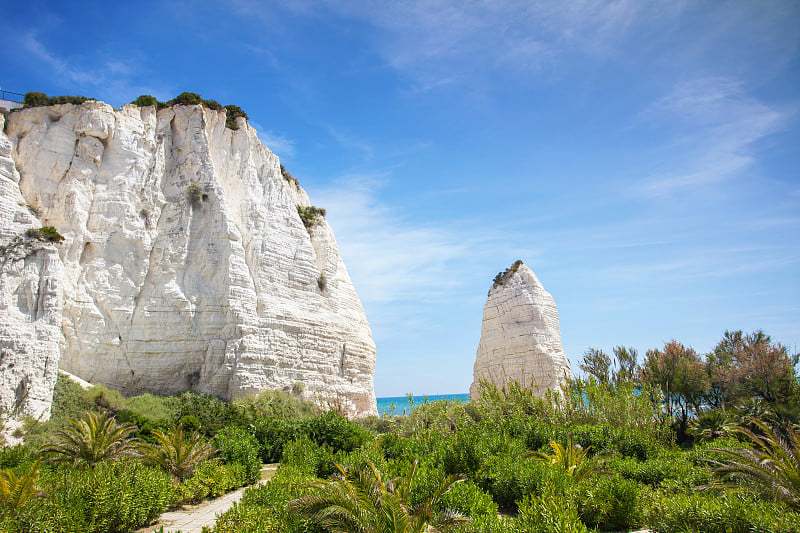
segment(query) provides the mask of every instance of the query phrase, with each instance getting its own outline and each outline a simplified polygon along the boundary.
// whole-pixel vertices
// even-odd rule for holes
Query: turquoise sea
[[[401,415],[411,413],[409,399],[405,396],[401,397],[387,397],[377,398],[377,408],[381,417],[387,414]],[[443,395],[413,396],[414,405],[416,406],[426,401],[431,402],[439,400],[453,400],[463,402],[470,402],[470,397],[469,393],[461,394],[447,394]]]

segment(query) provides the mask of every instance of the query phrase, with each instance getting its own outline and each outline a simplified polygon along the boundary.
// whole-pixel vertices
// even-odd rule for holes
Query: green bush
[[[738,492],[728,492],[718,495],[693,493],[689,495],[682,494],[662,498],[652,504],[648,524],[652,533],[672,533],[678,531],[685,533],[797,533],[800,529],[800,513],[796,513],[780,504],[755,500],[752,496]]]
[[[302,431],[312,440],[321,446],[325,445],[330,447],[334,452],[339,451],[350,452],[360,447],[370,435],[359,426],[333,411],[329,411],[321,415],[302,422]]]
[[[51,106],[61,104],[69,104],[80,105],[89,100],[94,100],[93,98],[89,98],[82,96],[60,96],[48,97],[45,93],[39,92],[29,92],[24,95],[23,103],[25,108],[45,106]]]
[[[168,107],[168,104],[163,102],[158,101],[154,96],[148,95],[141,95],[130,103],[140,107],[145,107],[154,106],[158,110]]]
[[[445,474],[462,474],[472,477],[480,470],[487,459],[491,450],[484,432],[471,428],[466,428],[457,432],[444,440],[444,449],[441,463]]]
[[[237,485],[241,485],[253,483],[258,480],[260,476],[261,462],[259,458],[259,445],[257,439],[241,427],[235,426],[228,426],[219,431],[214,439],[214,445],[219,448],[219,454],[227,464],[236,463],[242,465],[244,469],[240,478],[235,480]]]
[[[168,105],[172,106],[177,105],[195,105],[202,104],[203,100],[199,94],[188,92],[183,92],[173,99],[168,102]]]
[[[304,471],[281,465],[273,478],[269,483],[255,487],[247,488],[240,505],[236,505],[219,517],[213,529],[213,533],[324,533],[322,530],[300,515],[289,511],[288,503],[292,500],[308,495],[310,490],[309,486],[315,479]]]
[[[503,509],[512,510],[516,509],[517,504],[524,496],[532,494],[540,496],[546,487],[551,486],[562,488],[566,486],[567,480],[562,472],[543,463],[531,460],[525,460],[518,456],[507,455],[490,458],[479,473],[477,482],[482,489],[491,495],[494,501]]]
[[[17,525],[19,531],[102,533],[132,530],[150,523],[175,501],[176,489],[168,475],[155,468],[146,467],[132,460],[113,463],[100,463],[92,469],[69,471],[61,469],[44,476],[41,485],[45,491],[43,497],[32,500],[19,518]]]
[[[14,469],[28,463],[33,462],[34,458],[30,450],[23,445],[18,445],[14,446],[3,446],[0,450],[0,469]]]
[[[307,230],[310,230],[313,226],[319,222],[319,217],[325,217],[326,213],[326,210],[322,208],[318,208],[314,206],[297,206],[298,213],[303,223]]]
[[[512,530],[515,533],[589,533],[588,529],[580,520],[576,507],[567,498],[550,487],[540,495],[528,495],[519,502],[519,514]]]
[[[642,516],[639,503],[639,485],[634,481],[616,475],[582,482],[577,489],[576,502],[581,520],[590,527],[597,527],[602,530],[612,530],[627,529],[640,524]]]
[[[217,111],[221,111],[224,109],[222,105],[218,102],[213,100],[202,100],[202,105],[207,108],[213,110]]]
[[[410,439],[400,436],[395,433],[384,433],[378,440],[378,444],[384,455],[385,459],[390,460],[405,459],[410,463],[413,459],[412,443]]]
[[[292,420],[288,420],[273,417],[259,420],[255,425],[254,430],[254,434],[259,443],[259,452],[262,463],[274,463],[280,461],[283,453],[284,446],[289,442],[301,436],[301,432],[299,422]]]
[[[25,233],[26,236],[32,239],[55,243],[63,242],[64,238],[53,226],[45,226],[40,228],[29,228]]]
[[[227,127],[233,130],[238,130],[238,125],[236,119],[240,117],[247,119],[249,118],[247,114],[239,107],[235,105],[225,105],[226,115],[226,127]]]
[[[180,503],[198,503],[207,497],[216,498],[239,486],[236,482],[244,476],[244,466],[238,463],[223,464],[218,460],[209,460],[198,466],[193,475],[179,486]]]
[[[212,436],[224,427],[230,425],[246,426],[248,422],[241,409],[235,404],[223,401],[211,395],[186,392],[177,397],[173,418],[174,423],[179,424],[188,429],[199,429],[207,435]]]
[[[281,465],[286,465],[296,469],[321,478],[325,478],[337,472],[336,463],[346,463],[347,456],[344,452],[336,453],[327,445],[320,446],[306,437],[302,437],[287,444],[284,449]]]
[[[532,451],[536,451],[546,447],[549,449],[549,442],[556,438],[555,430],[551,425],[544,423],[534,423],[530,424],[523,437],[526,448]]]

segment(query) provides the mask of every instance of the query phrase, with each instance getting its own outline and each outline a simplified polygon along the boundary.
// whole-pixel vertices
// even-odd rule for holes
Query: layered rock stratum
[[[167,393],[192,390],[230,399],[267,389],[294,389],[306,398],[340,408],[352,415],[377,414],[374,388],[375,347],[367,320],[325,217],[319,216],[306,228],[296,208],[311,204],[305,191],[281,173],[278,157],[259,141],[255,131],[240,117],[237,131],[226,127],[226,114],[196,105],[165,108],[126,106],[119,109],[92,100],[79,106],[68,104],[27,109],[11,114],[0,147],[2,237],[5,244],[29,227],[54,226],[66,239],[59,245],[40,244],[36,253],[3,265],[0,307],[0,345],[27,377],[34,390],[51,391],[58,367],[87,381],[113,387],[126,394]],[[19,397],[5,385],[9,371],[3,366],[2,402],[5,409]],[[33,416],[50,408],[31,408]],[[32,217],[25,205],[39,213]]]
[[[571,375],[569,364],[561,343],[558,312],[554,299],[544,288],[530,268],[518,261],[495,279],[484,307],[481,334],[474,367],[474,379],[470,389],[471,398],[476,399],[480,396],[480,383],[484,381],[499,388],[513,382],[532,389],[540,396],[547,390],[557,390]]]

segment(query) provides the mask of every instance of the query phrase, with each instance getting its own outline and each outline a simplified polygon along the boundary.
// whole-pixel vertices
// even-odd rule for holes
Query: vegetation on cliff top
[[[504,271],[497,274],[494,278],[492,287],[493,289],[498,287],[504,285],[513,274],[518,271],[519,267],[524,263],[520,260],[517,260],[508,268]]]
[[[236,119],[240,117],[248,119],[248,115],[239,107],[235,105],[223,105],[216,101],[203,99],[198,93],[184,92],[168,102],[161,102],[151,95],[141,95],[130,103],[142,107],[155,106],[157,110],[177,105],[201,105],[209,109],[216,111],[224,111],[226,114],[226,127],[235,130],[239,129]]]
[[[239,129],[236,119],[240,117],[249,119],[248,115],[238,106],[230,104],[224,106],[217,101],[204,99],[196,93],[184,92],[168,102],[161,102],[152,95],[140,95],[130,103],[140,107],[154,106],[158,110],[177,105],[202,105],[208,109],[226,112],[226,127],[235,130]],[[23,100],[23,108],[27,108],[65,104],[80,105],[87,101],[97,99],[80,96],[50,96],[41,92],[27,92]]]

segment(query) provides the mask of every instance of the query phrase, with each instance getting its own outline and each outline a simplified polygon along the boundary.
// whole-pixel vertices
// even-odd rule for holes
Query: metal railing
[[[4,100],[11,101],[19,103],[22,103],[24,99],[24,94],[17,93],[3,90],[0,90],[0,100]]]

